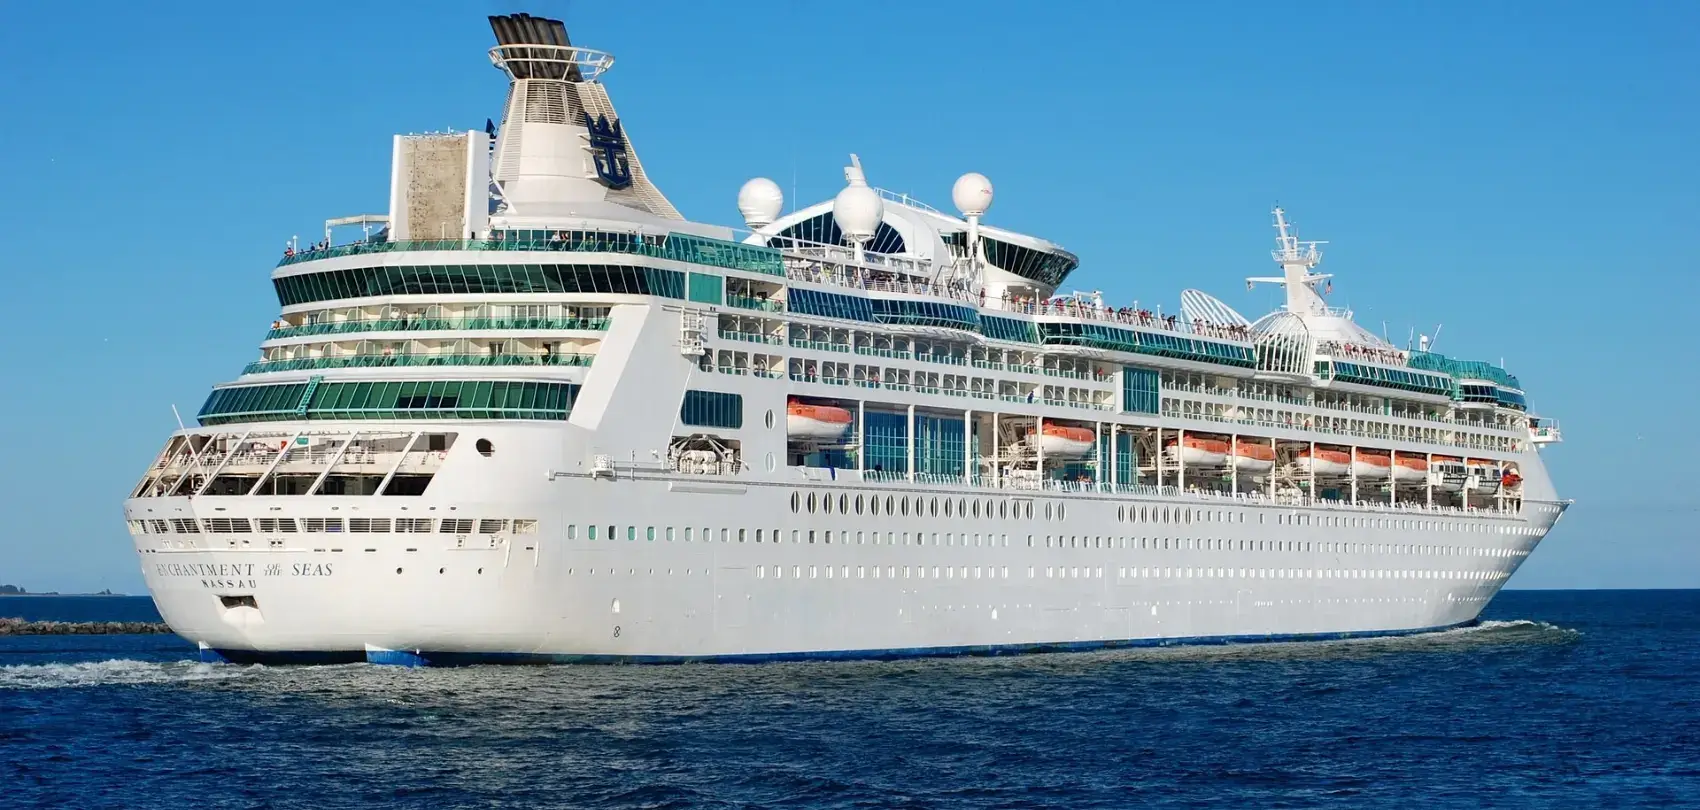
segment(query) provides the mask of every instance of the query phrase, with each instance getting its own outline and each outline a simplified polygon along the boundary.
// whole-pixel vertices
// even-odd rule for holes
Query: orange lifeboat
[[[808,404],[791,399],[787,404],[787,430],[789,438],[818,441],[839,439],[849,430],[852,420],[851,414],[847,409],[830,406]]]
[[[1429,467],[1428,461],[1424,457],[1411,455],[1399,456],[1395,454],[1392,473],[1396,481],[1415,482],[1426,481]]]
[[[1389,480],[1391,473],[1391,457],[1388,451],[1356,449],[1353,454],[1352,468],[1354,475],[1361,479],[1380,480]]]
[[[1345,451],[1317,448],[1313,459],[1310,449],[1306,448],[1298,452],[1294,464],[1299,470],[1313,473],[1319,476],[1343,476],[1348,474],[1351,467],[1351,456]]]
[[[1184,437],[1184,447],[1180,455],[1180,460],[1187,464],[1213,466],[1225,464],[1229,451],[1229,442],[1222,440],[1190,435]],[[1176,445],[1175,440],[1169,440],[1165,446],[1172,459]]]
[[[1274,448],[1266,444],[1248,443],[1235,443],[1232,453],[1235,467],[1239,472],[1260,473],[1273,469],[1275,456]]]
[[[1047,456],[1064,457],[1080,457],[1090,454],[1095,442],[1095,434],[1091,429],[1050,423],[1045,423],[1039,445]]]

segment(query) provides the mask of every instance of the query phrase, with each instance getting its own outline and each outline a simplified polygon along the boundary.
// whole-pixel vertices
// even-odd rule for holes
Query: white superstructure
[[[195,425],[176,432],[124,505],[144,574],[164,619],[208,654],[232,660],[424,663],[864,657],[1405,633],[1470,623],[1564,512],[1536,451],[1559,438],[1555,424],[1529,417],[1519,381],[1501,368],[1393,346],[1325,303],[1318,242],[1300,242],[1278,208],[1276,259],[1287,305],[1252,323],[1210,295],[1187,289],[1176,312],[1061,291],[1078,259],[1055,244],[988,224],[993,183],[968,173],[951,189],[958,217],[876,188],[854,155],[836,198],[786,213],[778,185],[756,178],[737,194],[748,232],[684,221],[644,171],[601,81],[613,57],[570,44],[559,21],[514,15],[490,18],[498,40],[490,58],[512,81],[500,129],[396,138],[389,213],[328,220],[323,243],[291,247],[272,275],[283,311],[240,379],[214,388]]]

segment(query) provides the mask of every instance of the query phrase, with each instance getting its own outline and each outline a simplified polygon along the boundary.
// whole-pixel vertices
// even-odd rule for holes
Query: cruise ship
[[[394,137],[388,212],[327,219],[323,239],[291,243],[271,275],[281,311],[241,376],[214,386],[192,425],[179,425],[123,505],[143,575],[164,619],[211,661],[403,664],[739,661],[1008,653],[1151,645],[1309,640],[1424,632],[1470,624],[1565,512],[1538,453],[1561,438],[1556,423],[1531,415],[1520,380],[1498,365],[1439,354],[1428,338],[1398,347],[1331,305],[1318,242],[1301,241],[1281,208],[1273,210],[1275,273],[1247,281],[1284,287],[1285,305],[1253,321],[1201,290],[1184,289],[1169,308],[1072,291],[1079,258],[1056,244],[992,223],[993,184],[968,172],[949,190],[955,214],[879,189],[853,154],[835,198],[790,209],[774,181],[752,178],[735,196],[744,229],[686,221],[646,171],[606,89],[613,56],[572,44],[559,20],[517,14],[491,17],[491,61],[509,80],[505,109],[481,129]]]

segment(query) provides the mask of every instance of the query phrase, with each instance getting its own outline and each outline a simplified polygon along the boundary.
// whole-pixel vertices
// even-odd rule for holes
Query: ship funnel
[[[569,216],[585,202],[608,201],[666,218],[682,219],[679,213],[647,177],[600,78],[615,62],[612,54],[572,45],[563,22],[521,13],[488,17],[498,44],[488,52],[493,64],[509,76],[510,88],[492,159],[491,176],[505,205],[510,227],[548,226],[547,220]]]

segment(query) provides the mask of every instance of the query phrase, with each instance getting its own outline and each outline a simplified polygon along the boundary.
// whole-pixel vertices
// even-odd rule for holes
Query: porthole
[[[907,498],[899,498],[897,502],[901,516],[909,516],[909,502]]]
[[[952,516],[952,505],[948,498],[944,502],[944,514],[947,518]]]
[[[972,511],[972,517],[978,519],[981,514],[981,505],[979,500],[972,502],[971,513]]]
[[[864,500],[862,495],[858,494],[855,499],[855,511],[857,515],[862,515],[864,507]]]
[[[767,472],[772,472],[776,470],[777,463],[775,454],[771,452],[768,452],[765,459],[766,465]]]
[[[773,410],[770,409],[765,412],[765,427],[772,430],[775,426],[775,415]]]
[[[1053,515],[1053,506],[1049,501],[1045,505],[1044,516],[1046,520],[1051,520]]]
[[[957,505],[957,514],[962,517],[966,517],[968,515],[967,504],[966,500],[959,498]]]
[[[800,494],[797,492],[793,492],[790,501],[790,507],[794,514],[800,512]]]
[[[868,500],[869,513],[876,516],[880,514],[880,500],[878,496],[870,496]]]
[[[807,497],[807,511],[812,514],[816,512],[817,504],[817,495],[812,492]]]
[[[821,512],[824,514],[831,514],[833,510],[833,499],[831,495],[827,494],[821,498]]]
[[[935,497],[930,499],[930,515],[936,518],[939,514],[939,508],[938,499]]]
[[[840,494],[838,501],[838,509],[840,514],[848,514],[849,512],[848,506],[849,502],[848,496],[845,494]]]
[[[1057,504],[1057,520],[1061,521],[1066,519],[1065,516],[1066,504]]]
[[[492,456],[493,452],[493,445],[488,439],[480,438],[475,443],[475,448],[478,453],[483,456],[488,457]]]
[[[1001,519],[1008,519],[1008,501],[999,501],[998,510],[1000,520]]]
[[[1118,506],[1117,517],[1118,522],[1124,521],[1125,517],[1125,507],[1121,506]]]

